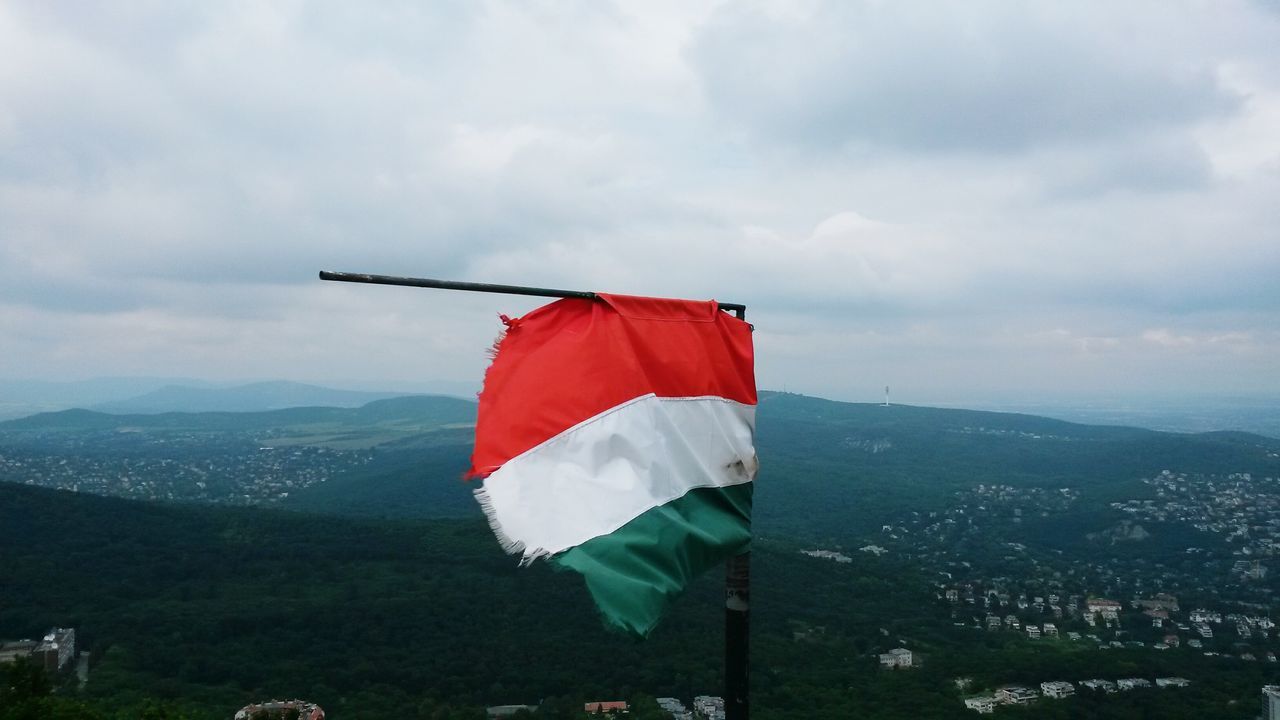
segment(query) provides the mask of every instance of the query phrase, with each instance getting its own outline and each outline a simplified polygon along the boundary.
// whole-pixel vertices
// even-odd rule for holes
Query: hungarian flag
[[[600,294],[597,299],[562,298],[516,319],[502,318],[507,327],[483,382],[470,475],[485,479],[476,494],[502,546],[527,564],[540,557],[580,573],[607,621],[636,635],[647,636],[666,608],[694,577],[749,547],[752,486],[757,467],[754,440],[756,394],[750,325],[719,310],[716,303]]]

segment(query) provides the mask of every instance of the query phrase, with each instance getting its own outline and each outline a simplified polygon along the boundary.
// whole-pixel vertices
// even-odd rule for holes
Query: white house
[[[1063,681],[1047,681],[1041,683],[1040,687],[1044,696],[1050,698],[1064,698],[1074,694],[1075,690],[1074,686],[1069,682]]]
[[[1010,685],[998,689],[995,694],[996,701],[1003,704],[1009,704],[1020,705],[1027,704],[1035,700],[1038,696],[1035,690],[1026,687],[1014,685]]]
[[[993,696],[979,696],[965,699],[964,702],[966,708],[973,710],[980,714],[990,714],[994,713],[996,701]]]
[[[1117,685],[1111,681],[1102,679],[1092,679],[1079,682],[1081,686],[1093,690],[1100,690],[1109,693],[1113,693],[1117,691]]]
[[[912,651],[904,648],[891,649],[888,653],[879,654],[879,659],[881,666],[888,668],[911,668],[913,665]]]

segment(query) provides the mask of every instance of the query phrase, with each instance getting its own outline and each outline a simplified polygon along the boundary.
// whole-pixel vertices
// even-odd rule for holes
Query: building
[[[1262,687],[1263,701],[1263,707],[1262,720],[1280,720],[1280,686],[1272,685]]]
[[[287,711],[297,711],[299,720],[324,720],[325,715],[322,709],[316,704],[301,700],[295,699],[293,700],[272,700],[267,702],[248,705],[237,712],[234,717],[235,720],[247,720],[264,715],[272,720],[281,720]]]
[[[724,720],[725,716],[724,706],[724,702],[722,698],[717,696],[696,696],[693,703],[695,713],[700,717],[709,720]]]
[[[965,708],[975,711],[980,714],[990,714],[994,713],[996,701],[994,696],[986,695],[964,699]]]
[[[664,697],[656,699],[656,703],[665,711],[670,714],[673,720],[692,720],[692,714],[681,701],[675,698]]]
[[[47,672],[55,673],[67,667],[76,658],[75,639],[75,630],[71,628],[52,628],[43,638],[33,651],[32,656]]]
[[[1052,623],[1045,623],[1043,626],[1043,632],[1044,636],[1049,637],[1058,637],[1059,634],[1056,625]]]
[[[1079,682],[1080,686],[1097,691],[1103,691],[1107,693],[1113,693],[1117,692],[1117,687],[1115,683],[1109,680],[1097,679],[1086,680]]]
[[[893,669],[900,668],[911,668],[913,665],[913,656],[910,650],[903,648],[897,648],[879,655],[880,666]]]
[[[1035,690],[1022,686],[1010,685],[999,688],[995,693],[996,702],[1003,704],[1020,705],[1028,704],[1038,698],[1038,694]]]
[[[1064,698],[1075,694],[1075,688],[1070,682],[1062,681],[1048,681],[1040,683],[1041,691],[1046,698]]]
[[[489,719],[510,717],[523,710],[531,713],[536,712],[539,706],[533,705],[514,704],[508,705],[493,706],[486,708],[486,715]]]
[[[1116,601],[1102,598],[1091,598],[1086,601],[1086,608],[1088,612],[1101,614],[1105,617],[1116,617],[1122,608],[1122,604]]]
[[[28,640],[6,641],[0,642],[0,663],[13,662],[20,658],[27,658],[50,674],[56,673],[68,667],[76,657],[76,647],[75,630],[71,628],[52,628],[40,641]]]
[[[1184,678],[1178,677],[1164,677],[1156,679],[1155,683],[1157,687],[1184,687],[1189,685],[1190,681]]]
[[[1123,678],[1116,681],[1116,685],[1119,690],[1128,690],[1151,687],[1151,682],[1142,678]]]
[[[1218,624],[1222,622],[1221,614],[1217,612],[1200,609],[1191,612],[1188,619],[1193,623],[1213,623]]]
[[[590,714],[597,714],[613,716],[629,712],[629,707],[627,702],[623,701],[597,701],[585,703],[584,710]]]

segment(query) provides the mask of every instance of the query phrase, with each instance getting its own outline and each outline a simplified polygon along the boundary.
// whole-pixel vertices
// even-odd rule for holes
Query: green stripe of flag
[[[643,513],[610,534],[593,538],[552,558],[554,565],[581,573],[593,598],[609,623],[640,637],[647,636],[668,606],[695,577],[723,562],[725,558],[749,550],[751,535],[750,523],[753,483],[749,482],[725,487],[697,488],[677,499]]]

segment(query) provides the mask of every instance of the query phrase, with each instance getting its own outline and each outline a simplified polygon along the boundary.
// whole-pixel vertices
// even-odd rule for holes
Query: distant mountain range
[[[306,406],[254,411],[161,412],[109,413],[98,410],[72,409],[38,414],[0,422],[0,433],[41,430],[71,433],[125,428],[209,431],[295,430],[302,435],[317,439],[299,444],[325,445],[323,438],[337,429],[348,430],[357,429],[371,434],[370,446],[386,441],[385,430],[392,426],[402,433],[426,433],[455,426],[467,426],[475,422],[476,402],[451,397],[422,395],[394,397],[376,400],[357,407]]]
[[[1141,490],[1139,480],[1166,469],[1197,473],[1253,473],[1260,477],[1280,475],[1280,441],[1246,433],[1175,434],[1128,427],[1083,425],[1031,415],[909,406],[844,403],[786,393],[763,392],[758,412],[758,439],[763,472],[757,490],[762,528],[785,527],[790,535],[844,536],[874,528],[902,508],[940,510],[954,493],[983,483],[1030,487],[1077,487],[1084,493],[1082,503],[1102,511],[1113,495],[1133,496]],[[258,412],[212,412],[115,415],[83,409],[48,413],[0,423],[0,447],[45,447],[44,453],[81,452],[85,442],[97,443],[99,453],[124,453],[126,445],[151,432],[161,441],[174,431],[204,433],[201,447],[212,453],[218,432],[251,438],[253,451],[259,445],[327,448],[342,451],[374,451],[370,461],[319,484],[295,489],[282,504],[299,509],[348,515],[430,517],[475,513],[470,487],[458,480],[467,465],[477,406],[474,401],[440,396],[408,396],[374,401],[357,408],[301,407]]]
[[[168,385],[135,397],[96,404],[89,409],[116,414],[143,414],[173,412],[254,412],[296,407],[332,407],[355,408],[374,401],[400,396],[404,393],[343,390],[293,382],[273,381],[222,388]]]
[[[256,412],[295,407],[331,407],[354,408],[376,400],[409,395],[441,395],[472,400],[478,387],[473,382],[423,381],[390,389],[352,380],[345,389],[287,381],[276,381],[230,384],[185,378],[120,377],[67,382],[0,379],[0,421],[48,412],[78,408],[116,414],[143,414],[177,412]],[[948,408],[963,408],[1044,416],[1083,424],[1132,426],[1171,432],[1200,433],[1221,430],[1237,430],[1280,438],[1280,396],[1263,394],[1255,396],[1155,397],[1142,398],[1084,399],[1073,401],[992,401],[976,403],[916,403]]]
[[[120,378],[97,378],[88,380],[61,382],[34,380],[12,380],[0,379],[0,420],[77,407],[87,407],[125,399],[148,393],[169,385],[181,385],[194,388],[208,388],[214,386],[204,381],[188,378],[124,377]]]
[[[32,380],[0,380],[0,420],[10,419],[76,408],[115,414],[146,414],[176,412],[256,412],[295,407],[328,407],[355,408],[377,400],[421,393],[395,390],[350,390],[286,381],[272,381],[228,385],[187,378],[142,378],[105,378],[68,382],[56,382]],[[437,382],[415,385],[424,394],[438,394],[470,398],[475,391],[468,384]]]

